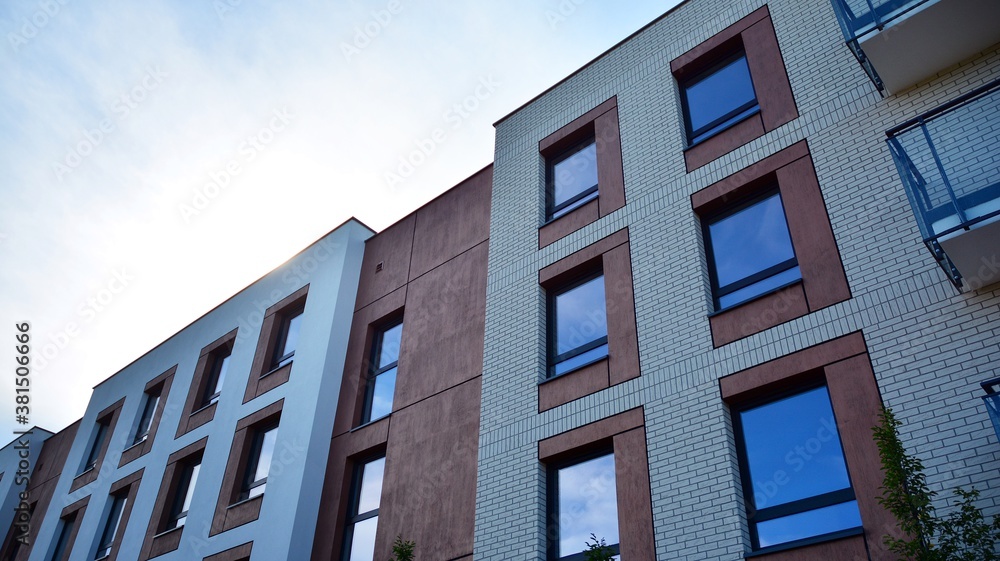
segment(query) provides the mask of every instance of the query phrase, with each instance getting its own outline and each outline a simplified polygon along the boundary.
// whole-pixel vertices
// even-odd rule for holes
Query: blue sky
[[[491,162],[493,150],[493,123],[670,8],[676,1],[615,3],[592,0],[518,0],[484,3],[446,3],[442,1],[286,2],[278,5],[248,0],[117,2],[86,3],[75,0],[40,0],[1,3],[0,98],[0,316],[12,342],[15,322],[30,321],[36,352],[47,347],[49,357],[32,374],[32,423],[57,431],[83,415],[92,388],[352,215],[379,231]],[[14,429],[13,342],[0,346],[0,397],[0,440]],[[401,169],[399,162],[440,129],[433,151],[413,170]],[[457,112],[452,107],[464,103],[474,110]]]

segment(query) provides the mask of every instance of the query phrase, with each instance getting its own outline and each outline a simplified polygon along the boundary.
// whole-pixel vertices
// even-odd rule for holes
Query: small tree
[[[402,539],[398,534],[392,546],[393,556],[389,561],[414,561],[415,542]]]
[[[902,424],[887,407],[880,414],[880,423],[873,431],[885,476],[879,503],[893,514],[905,534],[904,538],[884,536],[884,543],[903,561],[1000,561],[995,549],[1000,540],[1000,517],[995,517],[991,524],[987,524],[982,513],[974,504],[980,493],[974,489],[967,491],[961,488],[955,489],[955,511],[945,518],[938,518],[931,501],[937,494],[927,486],[922,461],[907,452],[899,437],[899,428]]]
[[[598,539],[594,533],[591,533],[590,538],[585,544],[588,549],[584,551],[585,561],[612,561],[614,557],[613,549],[607,545],[604,538]]]

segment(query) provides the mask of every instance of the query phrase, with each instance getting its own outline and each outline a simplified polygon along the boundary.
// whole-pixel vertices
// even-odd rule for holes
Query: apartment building
[[[942,509],[955,486],[976,487],[986,514],[1000,515],[1000,332],[1000,26],[1000,6],[983,0],[687,0],[496,123],[495,162],[378,234],[351,220],[95,388],[87,413],[79,423],[45,440],[31,485],[38,488],[31,547],[11,552],[12,521],[0,559],[40,561],[133,560],[386,560],[396,539],[413,540],[419,560],[581,560],[588,540],[603,540],[623,560],[890,560],[882,539],[899,528],[877,501],[883,479],[871,431],[884,404],[904,422],[902,438],[922,459]],[[5,473],[15,460],[13,444],[0,451]],[[16,497],[5,475],[0,481],[5,506]]]

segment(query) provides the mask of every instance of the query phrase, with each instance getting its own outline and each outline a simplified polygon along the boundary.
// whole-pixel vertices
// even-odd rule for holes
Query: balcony
[[[848,46],[881,93],[897,93],[1000,42],[1000,3],[995,0],[831,0]]]
[[[949,102],[942,106],[887,131],[887,142],[908,197],[924,241],[936,260],[957,288],[975,290],[1000,281],[1000,79]]]

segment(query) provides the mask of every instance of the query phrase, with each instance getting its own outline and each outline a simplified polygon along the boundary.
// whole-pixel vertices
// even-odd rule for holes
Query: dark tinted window
[[[139,443],[146,439],[151,428],[155,412],[159,402],[160,397],[158,393],[145,394],[145,401],[135,436],[134,443]]]
[[[276,347],[276,351],[274,363],[274,368],[278,368],[287,365],[292,361],[297,345],[299,337],[299,333],[302,317],[302,309],[285,318],[282,328],[281,336]]]
[[[752,533],[757,549],[859,527],[861,522],[849,477],[842,447],[828,392],[824,386],[749,409],[741,411],[738,418],[742,450],[742,467]]]
[[[689,143],[694,144],[711,136],[751,115],[759,110],[745,55],[741,53],[736,56],[728,59],[681,85]]]
[[[95,555],[95,559],[102,559],[110,555],[116,535],[119,531],[125,504],[127,500],[125,496],[115,496],[107,520]]]
[[[366,393],[365,409],[362,418],[363,423],[388,415],[392,410],[403,323],[399,322],[381,330],[377,333],[372,354],[373,359],[371,368],[369,372]]]
[[[764,198],[738,208],[708,222],[707,234],[717,309],[724,309],[752,299],[774,289],[801,278],[789,232],[780,195],[776,192]]]
[[[214,357],[211,373],[206,385],[205,395],[203,399],[203,405],[207,405],[217,402],[220,396],[226,377],[231,355],[227,354],[223,356],[219,355]]]
[[[264,493],[271,463],[276,440],[277,426],[255,433],[254,442],[248,461],[246,473],[246,481],[241,499],[246,499],[258,496]]]
[[[602,274],[575,284],[553,296],[550,305],[550,334],[551,340],[550,375],[557,375],[607,356],[607,322],[604,278]]]
[[[553,160],[549,167],[549,188],[550,192],[549,213],[549,218],[556,218],[576,208],[597,197],[598,183],[596,152],[596,143],[592,140]]]

